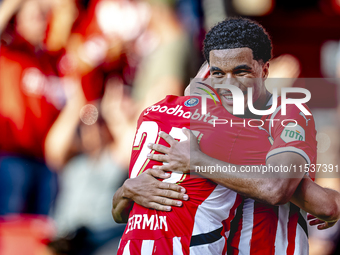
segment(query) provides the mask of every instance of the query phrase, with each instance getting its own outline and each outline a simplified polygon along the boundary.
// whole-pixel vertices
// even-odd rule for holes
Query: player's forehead
[[[254,66],[254,61],[258,62],[257,61],[253,59],[253,53],[251,49],[247,47],[242,47],[244,48],[225,49],[217,50],[211,50],[209,54],[210,62],[210,68],[212,68],[216,67],[220,69],[225,71],[234,69],[236,67],[242,65],[246,65],[250,67]]]

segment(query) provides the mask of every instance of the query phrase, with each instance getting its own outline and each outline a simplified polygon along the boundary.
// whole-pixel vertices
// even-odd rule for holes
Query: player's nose
[[[227,75],[226,76],[222,78],[224,79],[219,80],[219,82],[215,83],[213,87],[216,88],[216,85],[221,84],[223,84],[235,86],[239,88],[241,85],[238,81],[232,74],[229,74]]]

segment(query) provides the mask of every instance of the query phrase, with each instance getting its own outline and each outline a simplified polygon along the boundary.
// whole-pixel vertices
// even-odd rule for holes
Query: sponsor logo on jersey
[[[213,125],[215,120],[218,120],[218,117],[213,115],[209,112],[205,114],[200,114],[200,113],[199,109],[196,109],[195,112],[188,110],[190,111],[185,111],[181,105],[177,105],[174,107],[169,107],[165,105],[161,106],[162,105],[153,105],[145,110],[144,115],[146,115],[150,113],[151,112],[158,112],[166,114],[180,117],[188,119],[201,121],[206,122]]]
[[[305,141],[305,131],[300,125],[291,122],[290,124],[289,122],[283,130],[280,137],[281,137],[282,140],[287,143],[289,142],[296,141]]]
[[[300,112],[299,115],[301,115],[306,121],[306,126],[308,126],[308,122],[312,119],[307,119],[307,117],[303,114],[305,113]]]
[[[199,99],[197,98],[192,98],[188,99],[187,101],[185,101],[184,105],[188,107],[192,107],[197,105],[199,103]]]

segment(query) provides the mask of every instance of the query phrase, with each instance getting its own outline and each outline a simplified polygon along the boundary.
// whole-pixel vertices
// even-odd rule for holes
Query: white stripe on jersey
[[[214,254],[223,255],[225,254],[222,254],[224,248],[225,242],[225,238],[223,237],[221,238],[215,242],[207,244],[190,247],[190,255],[204,255],[208,254],[210,255]]]
[[[289,216],[290,207],[290,203],[285,203],[287,204],[281,205],[279,206],[278,215],[278,219],[279,217],[278,223],[275,241],[275,255],[279,255],[286,254],[288,245],[288,234],[287,232]]]
[[[238,197],[237,193],[220,185],[217,185],[214,190],[198,207],[195,216],[195,220],[192,235],[194,236],[209,233],[223,227],[222,221],[230,217],[230,211],[234,206],[236,202]],[[190,254],[195,255],[207,254],[214,255],[221,255],[226,243],[225,237],[221,237],[221,238],[212,243],[199,245],[194,246],[190,247]],[[230,230],[226,232],[226,237],[228,237]]]
[[[126,244],[124,248],[123,254],[121,255],[130,255],[130,251],[129,247],[130,243],[130,239]]]
[[[174,237],[173,240],[173,255],[183,255],[181,240],[181,237]]]
[[[273,150],[269,151],[269,152],[266,157],[266,161],[270,156],[280,153],[287,152],[294,152],[300,155],[304,158],[305,158],[308,164],[312,163],[311,162],[309,157],[303,150],[296,148],[292,146],[287,146],[289,147],[285,147],[277,148]]]
[[[297,224],[295,242],[295,246],[294,255],[308,255],[309,253],[309,247],[308,238],[305,232],[301,226],[299,225],[301,224]],[[303,211],[305,210],[300,209],[300,212],[303,217],[307,223],[307,212]]]
[[[154,240],[143,240],[141,250],[141,255],[152,255],[153,250],[154,246]]]
[[[213,192],[199,205],[196,212],[194,226],[192,234],[193,236],[213,231],[223,226],[222,221],[228,218],[230,214],[230,211],[234,204],[237,197],[237,193],[220,185],[217,185]]]
[[[239,253],[241,255],[249,255],[250,253],[250,246],[252,235],[253,228],[254,212],[254,202],[256,202],[252,199],[246,198],[244,201],[243,211],[242,226],[240,237],[239,248],[240,246]]]

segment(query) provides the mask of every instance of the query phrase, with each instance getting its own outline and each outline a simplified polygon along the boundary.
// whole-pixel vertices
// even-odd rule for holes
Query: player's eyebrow
[[[241,69],[245,70],[249,70],[253,69],[249,66],[245,64],[241,64],[243,65],[239,65],[232,69],[235,70]]]
[[[218,67],[213,66],[211,67],[210,68],[210,72],[217,71],[219,71],[224,72]]]

